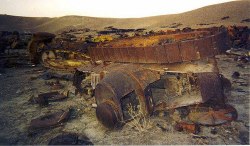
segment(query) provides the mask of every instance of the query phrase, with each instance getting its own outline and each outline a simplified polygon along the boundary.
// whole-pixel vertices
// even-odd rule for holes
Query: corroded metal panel
[[[147,63],[157,63],[156,59],[155,50],[154,51],[153,47],[144,47],[144,48],[146,59],[147,60],[143,62]]]
[[[157,46],[156,48],[157,52],[156,50],[157,62],[160,63],[168,63],[168,57],[166,52],[166,48],[163,46]]]
[[[180,54],[179,45],[178,43],[170,43],[172,44],[168,44],[164,45],[164,46],[166,50],[166,52],[169,63],[182,62],[182,59]]]
[[[120,49],[118,48],[113,48],[114,52],[115,52],[114,55],[114,60],[116,60],[120,62],[122,62],[120,53]]]
[[[183,61],[188,61],[197,60],[200,58],[198,57],[197,56],[197,51],[195,46],[194,45],[194,41],[184,41],[186,42],[181,42],[180,45],[180,49],[182,60]]]
[[[129,58],[128,50],[125,46],[124,48],[120,48],[120,51],[122,55],[122,62],[128,62]]]
[[[104,61],[114,61],[114,53],[112,48],[102,48],[106,51],[103,52],[107,52],[104,54],[107,54],[107,60]]]
[[[138,58],[138,63],[144,62],[144,63],[148,62],[146,60],[145,51],[143,47],[139,47],[137,48]]]
[[[94,48],[90,49],[90,57],[94,60],[100,60],[117,62],[144,63],[175,63],[189,61],[198,60],[204,58],[212,57],[227,49],[228,48],[227,41],[227,33],[225,32],[210,32],[215,35],[210,35],[206,32],[202,32],[182,33],[174,35],[164,36],[165,35],[157,36],[153,37],[151,36],[148,41],[150,45],[146,46],[136,46],[139,42],[146,41],[146,38],[140,39],[133,39],[133,38],[126,40],[122,41],[131,41],[130,43],[124,44],[124,42],[110,47]],[[127,44],[135,43],[136,44],[133,46]],[[175,39],[175,42],[170,41]],[[211,29],[211,31],[216,31],[212,29]],[[158,42],[154,41],[158,39]]]
[[[204,58],[210,57],[214,56],[213,46],[212,42],[212,38],[210,37],[206,37],[208,38],[203,38],[195,41],[194,44],[195,42],[195,46],[196,46],[198,51],[197,51],[201,59]]]
[[[131,47],[126,49],[128,49],[129,59],[128,63],[129,62],[132,62],[137,63],[138,61],[138,59],[137,54],[138,56],[136,49],[136,48]]]
[[[202,97],[204,101],[206,101],[210,99],[223,99],[224,95],[223,95],[221,78],[220,78],[219,74],[211,72],[207,72],[209,73],[198,73],[198,83],[200,87]]]

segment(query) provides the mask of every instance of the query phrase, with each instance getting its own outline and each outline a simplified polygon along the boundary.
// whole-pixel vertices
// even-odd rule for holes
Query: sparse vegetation
[[[127,123],[130,127],[135,129],[136,131],[140,132],[144,132],[151,128],[152,128],[152,124],[149,118],[148,118],[144,115],[143,114],[140,110],[136,110],[135,107],[134,107],[130,104],[128,105],[127,106],[128,110],[128,114],[129,114],[132,120],[128,123]]]

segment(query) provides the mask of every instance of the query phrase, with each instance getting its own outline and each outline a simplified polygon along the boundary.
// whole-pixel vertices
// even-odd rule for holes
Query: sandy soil
[[[117,144],[121,145],[134,144],[212,144],[249,144],[249,72],[250,63],[245,63],[243,64],[233,60],[234,56],[221,55],[216,56],[220,72],[232,82],[232,90],[231,95],[228,96],[227,102],[235,107],[238,112],[238,120],[230,123],[219,126],[215,126],[217,134],[212,134],[211,129],[215,127],[201,126],[201,132],[198,134],[206,138],[193,138],[192,134],[185,132],[176,132],[173,127],[174,116],[170,114],[166,116],[155,115],[147,119],[148,124],[144,129],[139,131],[130,124],[126,124],[123,128],[115,130],[110,130],[102,126],[97,120],[95,114],[95,108],[92,108],[92,104],[95,103],[94,97],[89,99],[88,95],[80,97],[70,93],[70,98],[60,102],[54,102],[46,107],[40,107],[39,105],[30,103],[29,98],[36,97],[39,93],[43,93],[51,91],[49,87],[45,85],[45,80],[39,77],[43,73],[38,73],[36,69],[44,69],[41,67],[12,68],[6,69],[0,73],[0,114],[0,144],[48,144],[50,139],[64,132],[71,132],[87,136],[95,145],[108,144]],[[70,119],[61,126],[44,130],[40,130],[32,131],[28,130],[29,126],[31,120],[45,114],[54,112],[60,109],[67,109],[71,108],[73,112],[71,114]],[[70,81],[61,81],[66,87],[60,92],[75,91]],[[240,79],[235,79],[231,77],[232,73],[236,71],[240,73]],[[246,142],[240,138],[240,135],[245,135]],[[161,125],[165,130],[160,129],[157,125]]]
[[[111,26],[118,28],[145,28],[149,31],[150,30],[168,29],[178,24],[180,25],[174,29],[178,28],[191,27],[193,28],[208,27],[224,25],[226,26],[231,25],[243,25],[250,26],[250,22],[241,22],[242,20],[250,18],[250,4],[249,0],[240,0],[231,2],[219,4],[208,6],[198,9],[183,13],[177,14],[156,16],[152,17],[134,18],[126,18],[122,19],[112,18],[99,18],[95,17],[75,16],[68,16],[52,18],[42,17],[35,18],[25,17],[20,17],[4,15],[0,15],[0,30],[7,30],[12,31],[17,30],[24,31],[22,30],[33,31],[43,31],[55,33],[56,32],[61,32],[65,30],[84,28],[88,28],[92,30],[102,30],[106,27]],[[222,20],[221,18],[229,16],[229,18]]]

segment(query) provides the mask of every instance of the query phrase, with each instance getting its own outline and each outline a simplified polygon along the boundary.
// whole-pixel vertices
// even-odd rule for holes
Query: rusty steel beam
[[[111,42],[110,45],[101,45],[89,49],[89,53],[91,58],[95,61],[99,60],[116,62],[127,63],[173,63],[190,61],[204,59],[214,56],[228,49],[228,40],[226,31],[212,30],[211,34],[205,31],[196,31],[187,33],[153,36],[141,38],[124,39],[119,42],[119,40],[116,42]],[[171,40],[174,42],[167,43],[163,41]],[[143,44],[143,41],[150,43],[147,44]],[[150,41],[154,39],[154,43]],[[132,42],[127,44],[126,42]]]

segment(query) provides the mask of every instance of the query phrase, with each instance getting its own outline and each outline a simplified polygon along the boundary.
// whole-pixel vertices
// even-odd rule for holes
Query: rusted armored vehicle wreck
[[[79,91],[82,91],[81,80],[87,75],[91,75],[91,83],[97,104],[96,114],[99,121],[107,127],[112,128],[119,126],[132,119],[128,111],[128,105],[132,105],[133,109],[144,116],[150,116],[153,112],[167,110],[185,106],[191,106],[190,111],[194,111],[194,107],[190,105],[196,105],[197,111],[190,114],[190,118],[193,122],[207,125],[217,125],[237,118],[237,113],[234,108],[225,104],[224,99],[225,99],[224,90],[231,83],[219,73],[214,56],[228,49],[228,39],[226,29],[220,28],[210,28],[169,34],[145,36],[121,39],[106,43],[102,43],[89,49],[90,63],[77,69],[75,76],[74,84]]]

